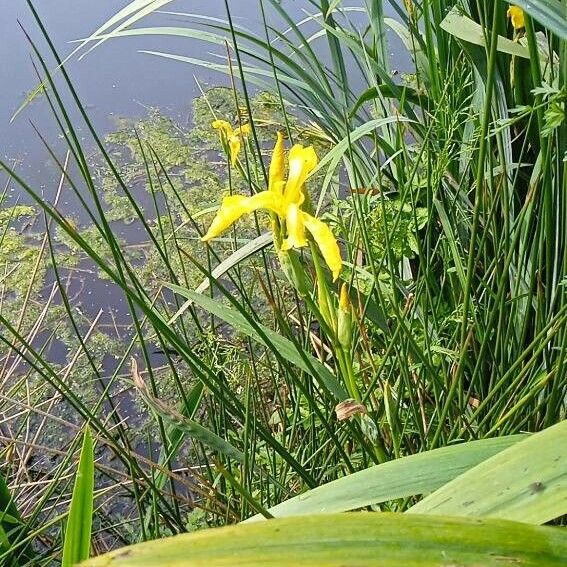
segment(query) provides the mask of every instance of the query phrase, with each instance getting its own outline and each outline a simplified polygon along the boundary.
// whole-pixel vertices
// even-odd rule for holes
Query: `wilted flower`
[[[525,27],[525,22],[524,11],[520,8],[516,6],[510,6],[507,12],[507,15],[510,19],[513,27],[516,31]]]
[[[278,216],[286,230],[286,237],[282,243],[281,250],[285,251],[294,248],[307,247],[306,230],[312,235],[333,275],[333,279],[337,278],[342,267],[341,253],[336,239],[327,224],[302,210],[301,207],[305,200],[304,184],[308,176],[318,164],[318,159],[313,147],[304,147],[300,145],[294,145],[289,152],[289,169],[287,180],[285,180],[285,155],[283,135],[278,132],[278,138],[274,148],[269,171],[269,180],[268,189],[249,197],[238,195],[225,197],[207,233],[201,240],[207,241],[219,235],[243,215],[261,209],[265,209],[274,213]]]
[[[251,130],[250,124],[246,124],[235,129],[225,120],[216,120],[212,122],[212,128],[219,130],[219,133],[222,143],[228,146],[230,160],[233,167],[235,165],[241,148],[242,137],[250,134]]]
[[[357,401],[350,398],[341,402],[335,407],[335,411],[338,421],[345,421],[356,415],[363,415],[367,413],[367,409],[364,405]]]

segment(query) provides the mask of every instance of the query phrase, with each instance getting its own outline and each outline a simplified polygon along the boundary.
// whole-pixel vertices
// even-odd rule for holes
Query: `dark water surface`
[[[66,67],[98,133],[102,136],[115,128],[115,116],[134,118],[145,116],[148,107],[158,107],[166,114],[182,122],[189,120],[190,101],[200,93],[195,78],[205,85],[214,86],[227,83],[224,75],[200,67],[139,53],[142,49],[168,52],[206,60],[215,60],[214,54],[224,55],[222,48],[187,38],[157,37],[126,37],[108,41],[79,62],[75,56]],[[18,160],[19,170],[33,187],[43,188],[56,182],[58,173],[29,122],[33,122],[52,144],[58,140],[58,131],[45,101],[41,96],[29,106],[10,124],[10,118],[38,83],[30,56],[31,49],[18,22],[38,44],[41,52],[47,54],[48,50],[25,0],[0,0],[0,154],[3,159]],[[35,0],[35,6],[61,56],[67,56],[75,46],[70,42],[87,36],[127,4],[129,0]],[[163,6],[164,11],[193,13],[226,19],[225,0],[177,0]],[[235,22],[264,37],[258,0],[229,0]],[[295,22],[316,11],[308,0],[282,0],[281,4]],[[146,17],[136,25],[184,26],[189,21],[178,16],[161,13]],[[269,2],[265,2],[269,23],[282,30],[287,27],[269,7]],[[343,6],[363,6],[363,0],[344,1]],[[355,21],[362,18],[354,12],[350,17]]]
[[[225,82],[221,75],[199,68],[138,53],[140,49],[167,51],[207,59],[212,47],[199,41],[161,37],[137,37],[109,41],[80,61],[75,58],[68,63],[67,69],[99,134],[104,134],[114,128],[113,116],[134,118],[145,115],[148,107],[158,107],[171,116],[182,120],[186,119],[191,100],[199,93],[194,74],[205,84],[214,85]],[[33,103],[10,124],[10,118],[38,82],[30,58],[31,49],[18,21],[38,44],[42,53],[47,54],[47,48],[25,0],[0,0],[0,154],[5,159],[17,159],[22,162],[19,168],[26,180],[37,187],[46,185],[56,171],[49,167],[46,152],[30,125],[31,119],[52,144],[58,133],[47,104],[41,97]],[[57,48],[63,57],[74,48],[70,41],[85,37],[129,2],[122,0],[35,0],[36,8]],[[192,12],[224,18],[224,2],[220,0],[194,1],[186,0],[171,3],[163,8],[172,11]],[[257,2],[249,0],[233,2],[236,19],[254,29],[259,29]],[[143,19],[141,25],[158,25],[177,26],[185,24],[179,17],[157,14]],[[292,12],[300,13],[300,5],[308,2],[290,2]]]

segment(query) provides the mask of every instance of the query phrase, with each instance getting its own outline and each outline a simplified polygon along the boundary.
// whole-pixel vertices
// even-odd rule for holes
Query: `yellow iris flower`
[[[249,197],[238,195],[225,197],[208,231],[202,240],[209,241],[222,233],[243,215],[261,209],[265,209],[277,215],[285,228],[287,236],[283,241],[281,247],[283,251],[307,246],[306,229],[317,244],[325,261],[329,267],[335,281],[342,268],[341,252],[335,237],[327,224],[303,211],[301,207],[305,200],[304,185],[307,178],[317,165],[318,159],[313,147],[304,147],[300,145],[294,145],[289,152],[288,161],[289,165],[287,179],[285,181],[285,153],[283,135],[279,133],[274,149],[269,170],[269,180],[268,189]]]
[[[520,8],[516,6],[510,6],[507,12],[507,15],[511,20],[512,25],[515,30],[519,30],[525,27],[525,22],[524,11]]]
[[[230,159],[232,166],[235,166],[241,147],[242,137],[250,134],[252,130],[249,123],[235,129],[225,120],[216,120],[212,122],[212,128],[219,130],[219,135],[222,143],[228,145]]]

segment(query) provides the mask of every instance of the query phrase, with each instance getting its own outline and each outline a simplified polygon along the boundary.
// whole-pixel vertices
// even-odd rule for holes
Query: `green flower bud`
[[[352,305],[351,305],[348,293],[347,284],[343,283],[340,291],[339,302],[339,308],[337,314],[337,335],[340,345],[346,350],[350,349],[352,342],[353,329],[352,314]]]

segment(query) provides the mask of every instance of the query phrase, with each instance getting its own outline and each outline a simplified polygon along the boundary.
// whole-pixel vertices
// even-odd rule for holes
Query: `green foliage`
[[[0,279],[14,278],[0,308],[2,410],[12,430],[0,434],[12,447],[5,475],[16,488],[25,474],[36,475],[35,507],[24,515],[45,562],[60,557],[59,519],[69,495],[72,454],[63,444],[87,421],[103,447],[96,485],[111,495],[94,514],[95,543],[108,548],[143,541],[143,547],[113,552],[112,562],[130,564],[162,547],[177,561],[187,560],[184,537],[156,545],[151,541],[197,527],[225,525],[263,512],[313,504],[320,512],[334,486],[345,501],[336,509],[375,505],[400,512],[432,505],[447,513],[489,515],[493,505],[524,521],[543,522],[562,515],[565,464],[555,436],[567,414],[567,254],[565,71],[564,21],[555,0],[521,3],[537,23],[527,17],[525,30],[513,30],[506,16],[507,2],[454,3],[443,0],[392,2],[397,18],[383,18],[383,2],[369,2],[369,12],[351,11],[341,2],[312,3],[323,14],[297,26],[280,2],[270,0],[270,22],[258,36],[235,24],[229,2],[226,22],[179,14],[179,27],[141,27],[142,18],[168,2],[134,1],[92,36],[91,43],[128,35],[162,35],[202,39],[232,58],[209,61],[154,51],[152,55],[192,63],[229,75],[241,88],[209,90],[194,103],[194,123],[187,129],[156,111],[136,122],[122,121],[106,143],[98,138],[77,98],[77,108],[99,152],[88,160],[69,110],[55,98],[56,110],[80,163],[93,166],[72,168],[77,195],[86,199],[83,213],[106,211],[84,224],[64,218],[4,163],[0,163],[53,226],[43,242],[6,215],[3,230],[10,267]],[[546,537],[563,547],[563,532],[513,524],[402,515],[361,514],[264,523],[188,539],[192,550],[212,561],[211,546],[231,557],[241,536],[251,556],[259,542],[284,542],[270,551],[294,563],[293,536],[317,559],[328,559],[320,538],[347,537],[349,559],[378,553],[372,546],[387,532],[392,562],[413,541],[421,559],[441,560],[430,539],[437,532],[455,564],[488,563],[507,556],[533,564],[550,552]],[[266,190],[266,170],[276,131],[286,132],[286,143],[314,144],[321,162],[308,183],[305,207],[330,223],[340,240],[345,267],[338,282],[326,281],[314,247],[293,252],[285,269],[301,276],[301,287],[290,285],[264,233],[272,227],[267,216],[251,215],[207,246],[199,240],[224,196]],[[86,266],[121,296],[128,314],[105,323],[104,333],[78,306],[66,283]],[[252,124],[236,166],[231,168],[211,120]],[[400,38],[412,62],[404,81],[392,77],[384,31]],[[43,286],[49,265],[60,303],[46,309],[25,286],[33,279],[32,292]],[[74,88],[64,73],[56,86],[47,71],[60,61],[48,62],[36,51],[49,93]],[[63,362],[52,362],[48,349],[59,339],[70,349]],[[495,476],[514,497],[507,503],[487,489]],[[20,534],[0,554],[0,562],[29,542]],[[349,341],[339,339],[338,319],[349,322]],[[517,434],[542,431],[503,450]],[[419,484],[414,463],[422,463],[428,476]],[[487,559],[485,535],[500,553]],[[419,504],[418,496],[455,479]],[[339,289],[346,289],[347,307],[338,303]],[[44,432],[65,431],[45,444]],[[542,467],[536,471],[520,464],[530,459]],[[138,375],[129,368],[133,356],[137,361]]]
[[[83,440],[73,492],[66,526],[62,557],[62,567],[71,567],[88,558],[90,554],[94,491],[94,453],[92,439],[88,426],[84,433]]]
[[[386,567],[395,567],[401,565],[431,567],[440,565],[485,566],[499,566],[505,563],[533,566],[545,564],[550,567],[563,565],[567,547],[565,535],[557,528],[528,526],[512,522],[420,516],[400,516],[393,514],[350,514],[278,519],[260,524],[227,527],[196,534],[187,534],[157,542],[149,542],[119,550],[84,563],[84,567],[156,567],[165,563],[174,567],[188,567],[205,564],[213,566],[232,564],[285,566],[294,565],[362,566],[377,564]]]

